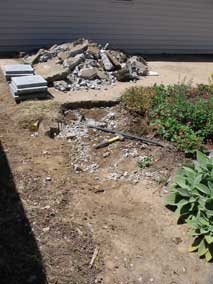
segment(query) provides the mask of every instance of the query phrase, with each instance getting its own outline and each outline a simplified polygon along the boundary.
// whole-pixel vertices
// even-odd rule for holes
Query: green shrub
[[[190,152],[196,149],[203,150],[202,143],[209,139],[213,139],[213,86],[199,85],[194,89],[190,85],[181,84],[172,86],[156,85],[151,88],[139,87],[129,88],[122,97],[122,101],[129,110],[134,111],[146,116],[149,120],[149,123],[158,125],[157,134],[166,139],[175,143],[178,149],[185,152]]]
[[[166,118],[164,119],[155,120],[155,121],[159,126],[157,130],[157,133],[163,138],[167,140],[175,143],[178,150],[183,151],[186,153],[189,153],[194,151],[194,149],[201,149],[203,148],[202,143],[202,138],[196,135],[194,131],[188,126],[180,123],[176,120],[172,118]]]
[[[192,234],[195,239],[189,251],[198,251],[199,256],[205,256],[206,260],[209,261],[213,259],[213,159],[211,159],[197,150],[197,159],[192,166],[186,166],[177,172],[171,192],[166,200],[166,204],[169,208],[173,209],[178,216],[179,220],[184,221],[192,227]]]

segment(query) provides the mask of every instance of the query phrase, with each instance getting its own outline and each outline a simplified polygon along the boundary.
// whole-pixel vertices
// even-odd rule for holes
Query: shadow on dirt
[[[13,176],[2,144],[0,142],[0,253],[0,284],[23,284],[27,283],[38,284],[36,283],[43,284],[47,283],[46,278],[45,270],[43,266],[41,254],[40,253],[28,219],[27,218],[15,184]]]

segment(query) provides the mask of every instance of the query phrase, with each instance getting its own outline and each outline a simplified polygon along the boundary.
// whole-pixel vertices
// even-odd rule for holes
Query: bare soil
[[[28,283],[43,284],[93,283],[116,284],[150,283],[163,284],[213,284],[212,264],[207,264],[195,254],[189,254],[187,250],[191,240],[187,226],[178,226],[174,215],[164,207],[164,199],[168,191],[171,177],[184,159],[183,155],[177,152],[172,145],[167,144],[162,148],[127,140],[115,143],[104,149],[95,150],[94,145],[111,136],[91,129],[84,136],[70,139],[62,138],[51,139],[45,134],[48,129],[57,125],[56,121],[62,121],[68,125],[74,123],[78,114],[97,121],[107,121],[108,125],[115,123],[116,128],[138,134],[148,133],[140,119],[129,114],[120,106],[109,108],[71,110],[67,112],[65,118],[60,111],[60,105],[51,101],[27,102],[16,105],[10,96],[6,82],[0,77],[0,109],[1,143],[0,202],[0,247],[2,252],[0,258],[0,275],[1,283],[22,284]],[[138,167],[137,162],[143,156],[151,156],[153,161],[151,166],[143,170]],[[38,133],[33,133],[31,129],[32,123],[38,119],[41,121]],[[91,266],[90,264],[95,251],[99,251]],[[108,113],[114,113],[111,118],[107,118]]]

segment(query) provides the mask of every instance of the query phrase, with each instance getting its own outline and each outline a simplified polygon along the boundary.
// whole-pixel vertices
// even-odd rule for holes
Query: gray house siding
[[[130,52],[143,53],[213,53],[213,0],[97,0],[0,0],[0,52],[19,51],[23,51],[42,47],[83,37],[102,43],[109,42],[112,47],[123,49]]]

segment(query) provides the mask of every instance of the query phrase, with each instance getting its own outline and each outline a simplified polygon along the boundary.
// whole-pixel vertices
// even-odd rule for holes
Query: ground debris
[[[95,250],[93,254],[92,258],[89,265],[89,268],[92,268],[97,256],[98,256],[98,252],[99,252],[98,248],[95,248]]]

